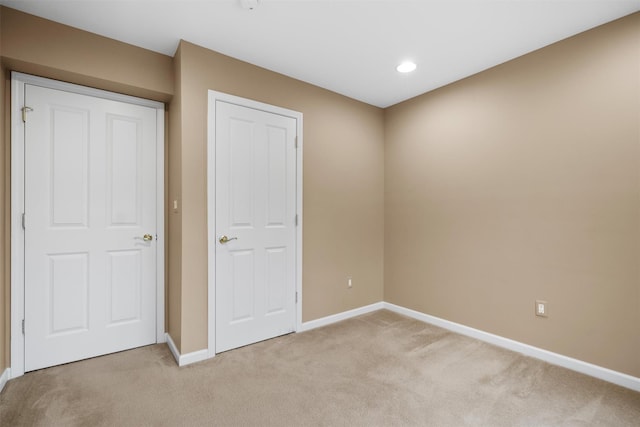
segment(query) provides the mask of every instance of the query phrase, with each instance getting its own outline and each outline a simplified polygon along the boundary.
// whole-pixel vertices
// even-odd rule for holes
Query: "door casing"
[[[215,91],[209,89],[208,96],[208,107],[207,120],[208,124],[207,143],[207,199],[208,241],[208,358],[215,357],[215,272],[215,252],[217,243],[216,234],[215,201],[216,203],[215,184],[216,173],[215,166],[215,143],[216,101],[221,101],[288,117],[294,118],[296,122],[297,143],[296,158],[296,212],[297,216],[296,239],[296,314],[295,331],[300,330],[302,325],[302,233],[303,225],[302,204],[303,173],[302,169],[303,149],[303,115],[299,112]]]
[[[156,216],[157,220],[156,263],[156,343],[165,342],[165,276],[164,209],[164,107],[163,103],[87,87],[29,75],[12,71],[11,92],[11,273],[11,360],[10,377],[15,378],[24,374],[25,341],[22,329],[25,303],[24,297],[24,268],[25,264],[24,253],[24,231],[22,227],[22,215],[24,211],[24,172],[25,168],[24,145],[24,128],[21,108],[25,106],[24,93],[25,83],[80,94],[150,107],[156,109],[156,142],[157,146],[156,163]]]

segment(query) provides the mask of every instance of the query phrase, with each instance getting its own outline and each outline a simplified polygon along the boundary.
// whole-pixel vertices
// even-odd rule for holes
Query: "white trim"
[[[12,80],[18,80],[24,83],[36,86],[64,91],[99,98],[115,101],[138,105],[162,110],[164,119],[164,104],[160,102],[132,96],[79,85],[26,74],[15,71],[11,73]],[[164,127],[161,129],[164,134]]]
[[[24,317],[24,231],[21,224],[21,216],[24,209],[24,128],[21,117],[20,110],[24,103],[24,92],[26,84],[38,86],[143,106],[156,109],[157,124],[156,129],[157,150],[156,162],[157,180],[156,233],[158,237],[156,244],[157,267],[156,276],[156,323],[157,327],[156,338],[157,342],[164,342],[165,304],[165,267],[164,258],[165,250],[164,227],[164,138],[164,104],[159,102],[48,79],[15,72],[11,72],[11,225],[10,229],[11,237],[11,373],[13,379],[24,374],[24,337],[22,333],[22,321]]]
[[[303,280],[303,184],[303,114],[294,112],[296,120],[297,126],[296,132],[297,136],[296,165],[296,198],[297,204],[296,208],[297,216],[296,241],[296,291],[297,297],[296,308],[297,310],[295,331],[299,331],[302,326],[302,312],[303,290],[302,284]]]
[[[297,332],[302,332],[328,325],[374,311],[384,309],[430,324],[485,342],[513,351],[559,366],[640,392],[640,378],[602,367],[503,337],[423,313],[387,302],[380,302],[303,323]]]
[[[156,234],[156,342],[161,343],[165,342],[165,294],[166,290],[165,281],[165,239],[165,194],[165,114],[164,105],[160,104],[156,109],[156,137],[157,141],[156,154]]]
[[[166,336],[165,341],[169,349],[178,365],[179,367],[180,365],[180,354],[177,348],[177,347],[169,334],[170,333],[165,333]]]
[[[303,113],[215,91],[209,89],[208,94],[207,132],[207,200],[208,242],[208,357],[215,357],[215,249],[217,244],[215,229],[215,185],[209,185],[215,182],[215,135],[216,101],[222,101],[233,104],[293,118],[296,122],[297,143],[298,147],[296,151],[296,210],[298,217],[298,224],[296,228],[296,287],[297,297],[295,332],[302,329],[302,241],[303,219],[302,211],[303,183]]]
[[[507,349],[559,366],[637,391],[640,391],[640,378],[635,377],[549,351],[473,328],[393,304],[384,302],[383,308],[415,319],[430,324]]]
[[[165,340],[173,356],[177,363],[180,367],[184,366],[205,360],[209,358],[208,351],[209,350],[205,349],[181,355],[176,346],[170,335],[167,332],[165,335]]]
[[[379,302],[373,304],[328,316],[310,321],[304,322],[299,330],[300,332],[309,331],[309,330],[325,326],[344,320],[375,311],[385,308],[383,302]]]
[[[0,394],[8,381],[10,377],[11,373],[10,368],[6,368],[0,377]]]
[[[210,184],[215,182],[215,122],[216,118],[215,105],[215,95],[209,90],[208,97],[207,124],[207,231],[208,235],[207,239],[208,277],[207,290],[208,288],[207,307],[208,341],[207,345],[208,357],[211,358],[215,356],[215,272],[216,265],[215,260],[216,256],[215,225],[215,204],[216,196],[215,185]]]
[[[21,226],[21,215],[24,209],[24,127],[21,121],[19,110],[24,101],[24,82],[17,79],[23,75],[12,73],[11,92],[11,184],[11,218],[10,222],[11,256],[11,346],[11,365],[13,377],[18,377],[24,374],[24,338],[21,327],[24,316],[24,231]]]

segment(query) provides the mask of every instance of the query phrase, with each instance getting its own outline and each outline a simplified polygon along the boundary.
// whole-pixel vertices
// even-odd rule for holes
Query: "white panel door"
[[[25,127],[25,372],[149,344],[156,342],[156,259],[155,242],[156,224],[156,111],[152,108],[98,98],[27,84],[25,88],[25,104],[31,108]]]
[[[218,240],[226,236],[230,241],[216,241],[215,307],[216,311],[216,353],[292,332],[295,328],[296,231],[295,226],[296,202],[296,119],[255,109],[216,101],[216,173],[216,232]]]

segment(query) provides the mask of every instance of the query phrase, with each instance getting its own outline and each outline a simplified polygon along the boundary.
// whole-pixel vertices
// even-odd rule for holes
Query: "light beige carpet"
[[[156,345],[30,373],[9,382],[0,396],[0,426],[401,426],[640,426],[640,393],[629,390],[462,336],[383,310],[312,331],[282,337],[221,354],[210,360],[182,368],[177,367],[167,346]]]

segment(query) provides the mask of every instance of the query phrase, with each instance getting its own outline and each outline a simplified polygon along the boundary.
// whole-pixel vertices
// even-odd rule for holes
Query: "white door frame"
[[[24,145],[24,126],[21,109],[24,105],[24,87],[28,84],[106,99],[144,106],[156,109],[157,140],[156,171],[157,200],[156,213],[157,222],[156,261],[156,342],[165,342],[165,268],[164,255],[165,251],[164,234],[164,104],[158,102],[29,75],[12,71],[11,84],[11,224],[10,230],[11,236],[11,360],[10,377],[15,378],[24,374],[25,342],[22,327],[25,306],[24,291],[24,270],[25,266],[24,249],[24,231],[22,227],[22,214],[24,210],[24,174],[25,168]]]
[[[216,285],[215,281],[216,273],[215,252],[217,245],[215,223],[216,225],[215,208],[216,195],[215,190],[216,165],[215,152],[215,141],[216,102],[221,101],[241,106],[255,109],[296,119],[297,146],[296,155],[296,211],[297,215],[296,240],[296,314],[295,331],[301,330],[302,324],[302,216],[303,175],[302,170],[303,160],[303,115],[299,112],[211,90],[208,90],[208,105],[207,170],[207,185],[208,257],[208,358],[215,357],[215,293]]]

